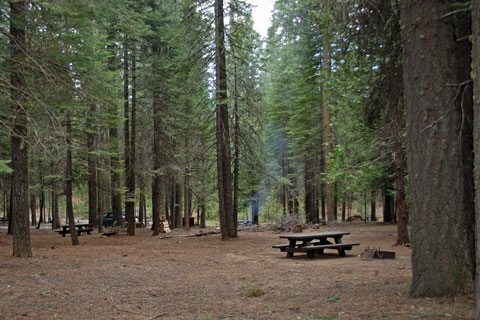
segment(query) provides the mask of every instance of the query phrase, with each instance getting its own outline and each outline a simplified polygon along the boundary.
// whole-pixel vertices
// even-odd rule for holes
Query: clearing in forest
[[[236,240],[221,241],[219,234],[199,237],[184,237],[200,231],[196,228],[189,231],[177,230],[167,236],[153,237],[148,229],[138,229],[135,237],[122,236],[102,238],[96,233],[79,237],[81,246],[72,246],[68,236],[64,238],[50,230],[32,230],[33,259],[11,258],[11,236],[6,235],[6,230],[0,230],[0,319],[267,319],[474,319],[474,295],[446,299],[412,299],[408,297],[411,275],[411,249],[407,247],[392,247],[396,239],[395,226],[371,223],[338,223],[334,230],[351,232],[345,239],[361,243],[343,257],[334,252],[312,260],[301,254],[288,260],[285,253],[271,247],[285,241],[267,225],[243,229]],[[396,251],[396,259],[364,261],[357,257],[367,246]],[[331,230],[324,225],[319,231]]]

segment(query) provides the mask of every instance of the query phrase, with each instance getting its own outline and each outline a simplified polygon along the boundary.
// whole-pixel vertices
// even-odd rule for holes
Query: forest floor
[[[231,241],[221,241],[219,234],[199,237],[185,237],[186,234],[199,233],[197,227],[187,232],[181,230],[154,238],[148,229],[137,229],[136,237],[120,236],[103,238],[96,233],[79,237],[80,246],[72,246],[70,239],[46,229],[32,230],[33,259],[12,258],[12,238],[0,229],[0,319],[271,319],[474,319],[474,295],[451,298],[410,299],[408,295],[411,277],[411,248],[393,245],[396,239],[395,226],[371,223],[337,223],[335,231],[347,231],[352,233],[344,237],[344,242],[360,242],[346,257],[339,257],[336,252],[310,260],[303,254],[290,258],[271,245],[287,242],[267,226],[239,231],[239,238]],[[367,246],[396,251],[396,259],[364,261],[357,257]],[[329,227],[323,226],[319,231],[328,231]]]

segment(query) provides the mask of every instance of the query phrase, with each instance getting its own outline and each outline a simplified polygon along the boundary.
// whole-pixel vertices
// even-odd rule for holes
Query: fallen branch
[[[152,320],[168,315],[168,312],[165,312],[158,314],[152,317],[145,319],[148,320]]]

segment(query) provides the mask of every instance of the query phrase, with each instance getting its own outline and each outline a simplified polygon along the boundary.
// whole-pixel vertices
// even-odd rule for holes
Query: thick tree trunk
[[[96,148],[95,139],[95,127],[92,125],[90,125],[90,130],[87,135],[87,141],[88,155],[87,159],[88,165],[88,199],[89,221],[95,229],[98,221],[97,216],[97,158],[95,155]],[[94,123],[94,118],[96,111],[95,105],[93,103],[90,108],[90,113],[89,115],[90,123]]]
[[[11,98],[14,122],[11,137],[12,172],[11,187],[12,196],[11,201],[13,244],[13,256],[20,257],[29,257],[32,255],[30,241],[28,198],[28,161],[27,124],[26,99],[27,85],[24,72],[27,55],[27,20],[26,16],[29,8],[29,1],[12,1],[10,4],[10,13],[11,59],[12,71],[10,75]]]
[[[71,118],[70,111],[67,111],[66,119],[67,131],[67,154],[65,176],[66,185],[65,183],[66,207],[67,215],[69,222],[69,226],[72,244],[75,245],[79,245],[78,237],[76,232],[74,216],[73,207],[73,176],[72,153],[72,131]]]
[[[215,56],[216,64],[216,129],[217,151],[217,166],[220,224],[222,240],[237,237],[237,229],[234,224],[232,196],[232,178],[231,176],[229,122],[227,99],[227,81],[225,51],[225,38],[224,17],[223,0],[215,0],[215,36],[216,52]]]
[[[476,250],[476,309],[476,319],[480,319],[480,0],[472,0],[471,4],[472,8],[472,41],[473,45],[472,50],[472,72],[477,77],[473,77],[474,96],[473,104],[474,114],[474,131],[475,177],[475,217],[476,215],[475,222],[476,228],[475,232]]]
[[[402,14],[404,43],[403,54],[405,98],[407,121],[407,146],[410,190],[411,194],[412,244],[413,252],[412,257],[413,277],[411,289],[411,296],[448,296],[472,292],[475,262],[474,257],[473,222],[473,199],[470,180],[474,174],[465,161],[465,153],[463,140],[470,138],[462,131],[466,125],[461,110],[467,106],[461,103],[465,89],[460,83],[466,81],[458,76],[459,61],[456,57],[457,44],[454,35],[455,30],[451,18],[444,16],[452,11],[449,1],[422,1],[409,0],[404,3]]]

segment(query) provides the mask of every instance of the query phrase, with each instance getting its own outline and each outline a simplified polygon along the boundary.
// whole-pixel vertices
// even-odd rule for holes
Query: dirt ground
[[[474,296],[464,296],[451,299],[409,299],[408,294],[411,276],[410,248],[392,246],[396,239],[394,226],[371,223],[338,223],[334,230],[352,233],[344,237],[344,242],[360,242],[346,257],[339,257],[335,252],[309,260],[303,253],[288,260],[286,254],[271,246],[286,242],[265,225],[262,232],[240,230],[238,239],[222,242],[219,235],[196,237],[184,237],[185,231],[176,231],[167,236],[153,237],[148,229],[138,229],[135,237],[121,236],[102,238],[96,233],[79,237],[81,246],[72,246],[69,236],[64,238],[50,230],[32,230],[33,259],[12,258],[11,237],[6,235],[6,230],[0,230],[0,319],[256,319],[474,319]],[[396,251],[396,259],[364,261],[357,257],[367,246]],[[319,231],[328,231],[329,227],[323,226]],[[195,227],[188,234],[199,233]]]

